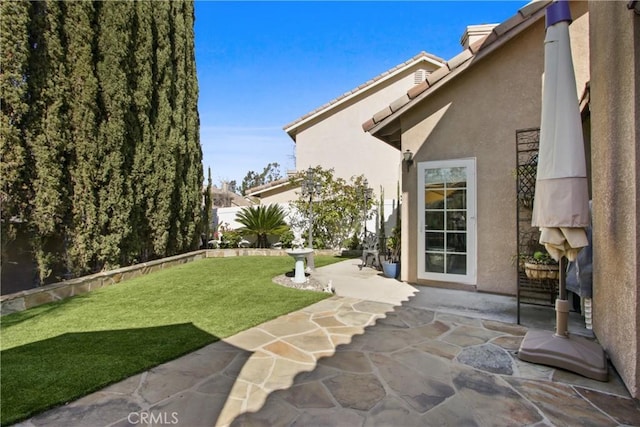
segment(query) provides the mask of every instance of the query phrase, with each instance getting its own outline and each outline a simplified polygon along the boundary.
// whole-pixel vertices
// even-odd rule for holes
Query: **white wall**
[[[236,221],[236,214],[241,211],[242,207],[228,207],[226,208],[214,208],[214,212],[213,219],[214,227],[219,224],[224,224],[232,229],[238,229],[243,225]],[[385,232],[388,238],[392,229],[395,225],[396,214],[393,210],[394,204],[394,199],[386,199],[384,203],[385,225]],[[370,216],[367,222],[367,231],[372,232],[377,234],[378,231],[379,217],[376,204],[372,210]],[[292,214],[289,203],[277,203],[287,214],[287,222],[290,223],[290,218]]]

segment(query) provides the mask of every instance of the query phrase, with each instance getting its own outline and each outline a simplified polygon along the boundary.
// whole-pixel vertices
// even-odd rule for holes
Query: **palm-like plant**
[[[274,204],[266,206],[259,205],[243,208],[236,216],[237,221],[244,226],[238,230],[244,235],[253,234],[257,235],[256,247],[261,248],[266,248],[269,246],[268,239],[268,235],[280,235],[287,231],[289,228],[285,221],[286,214],[280,206]]]

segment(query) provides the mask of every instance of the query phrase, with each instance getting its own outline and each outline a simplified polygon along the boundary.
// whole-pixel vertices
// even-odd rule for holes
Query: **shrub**
[[[266,206],[259,205],[243,208],[236,216],[238,222],[245,226],[237,230],[243,235],[257,235],[256,247],[261,248],[269,248],[268,235],[280,235],[289,229],[285,221],[285,212],[280,206],[273,204]]]
[[[280,235],[280,239],[279,241],[282,245],[283,248],[290,248],[292,247],[292,243],[295,237],[294,236],[293,231],[289,230],[284,233]]]
[[[242,239],[242,235],[236,230],[228,230],[222,234],[220,241],[220,248],[223,249],[233,248],[237,248],[239,243]]]

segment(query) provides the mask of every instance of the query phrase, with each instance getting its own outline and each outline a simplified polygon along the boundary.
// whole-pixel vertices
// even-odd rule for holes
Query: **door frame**
[[[456,159],[419,162],[417,166],[417,219],[418,223],[417,256],[417,278],[420,279],[476,285],[477,279],[477,191],[476,158]],[[466,222],[467,249],[466,268],[467,274],[463,275],[459,274],[425,272],[425,197],[424,193],[425,183],[425,173],[426,169],[445,168],[449,167],[465,167],[467,171],[467,194],[466,205],[467,209]]]

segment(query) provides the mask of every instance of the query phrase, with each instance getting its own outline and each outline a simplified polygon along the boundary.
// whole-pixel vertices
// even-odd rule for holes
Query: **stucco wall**
[[[319,165],[325,168],[335,168],[335,175],[348,180],[351,176],[364,174],[378,197],[380,193],[380,186],[384,186],[385,198],[395,198],[399,175],[400,153],[395,149],[381,142],[362,130],[361,124],[371,117],[372,112],[377,112],[407,92],[414,84],[414,72],[418,69],[428,69],[425,63],[404,72],[403,77],[393,83],[383,84],[365,92],[350,102],[343,108],[329,116],[319,116],[296,136],[296,169],[300,170]]]
[[[640,318],[640,271],[638,267],[640,260],[640,207],[638,166],[640,161],[640,69],[640,17],[626,7],[627,2],[606,2],[590,1],[591,85],[591,121],[593,193],[594,295],[593,321],[595,333],[630,391],[636,398],[640,398],[640,340],[639,336]]]
[[[516,192],[514,174],[516,159],[515,130],[540,126],[541,85],[544,62],[544,19],[541,19],[495,51],[467,69],[401,117],[402,137],[402,152],[409,148],[414,154],[414,166],[403,174],[404,213],[408,219],[403,234],[403,262],[402,279],[410,282],[443,286],[442,282],[429,282],[417,279],[418,218],[417,207],[417,162],[469,158],[476,158],[477,190],[477,290],[512,295],[516,293]],[[588,27],[587,2],[571,4],[574,21],[570,27],[577,83],[577,93],[581,93],[588,78]],[[444,284],[450,287],[464,287],[468,285]]]

